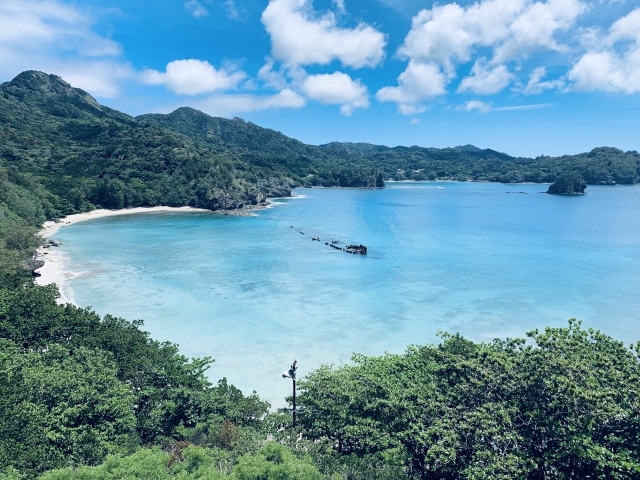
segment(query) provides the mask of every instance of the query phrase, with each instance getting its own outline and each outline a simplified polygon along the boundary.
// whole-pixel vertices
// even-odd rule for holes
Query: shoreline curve
[[[35,253],[38,259],[45,261],[45,265],[39,269],[41,276],[35,278],[37,285],[43,285],[56,284],[60,295],[57,301],[58,304],[74,303],[72,293],[68,286],[68,281],[78,275],[65,269],[65,252],[59,247],[45,248],[40,246]],[[177,212],[181,213],[200,212],[219,213],[214,211],[186,206],[178,207],[157,206],[155,207],[139,207],[115,210],[98,209],[93,211],[70,215],[57,221],[46,221],[38,233],[42,238],[48,238],[57,233],[60,228],[84,221],[114,216],[136,214]]]

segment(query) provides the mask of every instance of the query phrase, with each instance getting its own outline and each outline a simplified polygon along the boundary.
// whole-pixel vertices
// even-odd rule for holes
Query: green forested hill
[[[232,120],[218,117],[212,117],[200,111],[187,107],[181,107],[169,114],[147,114],[136,117],[139,122],[154,124],[180,134],[220,152],[231,150],[235,152],[252,151],[260,152],[266,155],[292,157],[316,154],[317,147],[305,144],[295,139],[286,136],[280,132],[261,127],[237,117]]]
[[[22,73],[13,80],[0,86],[0,138],[2,145],[0,160],[2,166],[30,176],[54,195],[54,213],[65,214],[97,206],[115,208],[164,204],[199,206],[212,209],[231,208],[262,202],[268,196],[289,195],[291,180],[283,176],[276,177],[251,166],[239,164],[164,129],[140,123],[131,117],[100,105],[84,91],[73,88],[58,77],[33,71]]]
[[[358,144],[333,142],[320,147],[332,150],[337,155],[360,157],[358,161],[362,164],[371,165],[383,172],[385,179],[392,178],[396,180],[430,180],[443,179],[463,181],[484,181],[508,183],[552,183],[558,175],[573,173],[584,179],[588,184],[634,184],[640,182],[640,154],[635,151],[624,152],[616,148],[604,147],[596,148],[586,153],[556,157],[542,156],[534,158],[514,157],[489,149],[480,149],[472,145],[467,145],[441,149],[417,147],[397,147],[391,148],[368,144]]]
[[[283,175],[292,179],[295,185],[358,187],[380,187],[384,185],[383,179],[375,165],[365,161],[359,156],[353,156],[341,151],[336,152],[312,145],[308,145],[274,130],[264,128],[238,118],[231,120],[217,117],[213,117],[191,108],[182,107],[169,114],[149,114],[136,117],[139,122],[164,128],[209,149],[227,157],[259,169],[265,169],[277,175]]]
[[[0,253],[0,270],[27,255],[34,245],[33,232],[44,220],[90,209],[164,205],[201,207],[211,209],[233,209],[265,203],[268,197],[288,196],[293,186],[382,187],[385,179],[485,181],[506,182],[553,182],[559,175],[575,175],[590,184],[632,184],[640,181],[640,156],[636,151],[626,152],[605,146],[579,155],[556,157],[518,158],[492,150],[466,145],[453,148],[390,147],[361,143],[335,142],[318,146],[304,144],[283,134],[237,118],[232,120],[212,117],[191,108],[181,108],[169,114],[149,114],[135,118],[101,105],[86,92],[73,87],[57,76],[35,71],[27,71],[0,86]]]
[[[286,172],[302,184],[329,186],[375,186],[365,180],[368,172],[381,172],[384,179],[407,180],[432,180],[441,179],[467,181],[485,181],[509,183],[531,182],[538,183],[551,183],[560,174],[575,173],[589,184],[633,184],[640,181],[640,156],[636,151],[624,152],[616,148],[600,147],[586,153],[557,157],[541,156],[536,158],[516,157],[490,149],[481,149],[469,144],[452,148],[389,147],[364,143],[334,142],[318,146],[308,145],[273,130],[263,128],[238,118],[231,120],[209,116],[192,108],[181,108],[169,114],[151,114],[139,116],[137,120],[164,128],[218,152],[224,152],[252,165],[271,168],[282,173]]]
[[[35,233],[45,219],[89,209],[160,204],[228,208],[263,202],[268,196],[288,194],[293,185],[381,186],[383,178],[446,178],[503,181],[549,181],[564,174],[593,183],[637,183],[639,176],[640,155],[604,147],[577,156],[519,158],[469,145],[448,149],[394,147],[346,143],[311,146],[241,120],[216,119],[191,109],[180,109],[172,114],[131,117],[98,104],[91,96],[53,75],[29,71],[0,86],[0,480],[53,479],[332,479],[356,480],[429,479],[506,479],[640,479],[640,341],[629,348],[599,332],[586,331],[573,319],[567,327],[529,333],[529,339],[476,344],[458,335],[443,334],[442,344],[408,348],[406,355],[356,356],[351,364],[319,367],[299,383],[299,425],[293,429],[288,412],[268,413],[269,406],[254,393],[246,396],[223,379],[212,385],[204,373],[211,359],[186,359],[173,344],[153,341],[137,321],[132,322],[69,305],[56,305],[56,286],[37,286],[19,264],[39,245]]]

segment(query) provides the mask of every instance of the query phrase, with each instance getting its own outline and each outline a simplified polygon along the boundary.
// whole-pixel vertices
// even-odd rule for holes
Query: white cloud
[[[527,4],[508,27],[509,35],[495,49],[494,62],[502,62],[528,55],[536,51],[547,50],[563,52],[568,51],[568,47],[557,42],[555,38],[556,33],[569,31],[576,23],[578,16],[587,10],[587,5],[579,0],[548,0],[544,3],[538,2],[527,2]]]
[[[411,125],[414,125],[420,123],[420,119],[416,117],[417,118],[412,118],[410,122]]]
[[[472,61],[474,56],[483,49],[491,51],[489,61],[482,58],[476,61],[471,76],[462,80],[458,91],[488,95],[497,93],[508,86],[516,77],[505,64],[511,61],[519,61],[538,51],[567,51],[568,47],[557,41],[556,36],[571,29],[576,23],[578,16],[586,10],[586,4],[580,0],[482,0],[464,7],[454,3],[442,5],[435,3],[431,9],[424,9],[412,18],[412,26],[403,43],[398,49],[398,57],[410,60],[404,77],[400,75],[398,87],[385,87],[378,92],[378,100],[398,102],[400,110],[406,112],[423,109],[422,102],[436,95],[418,94],[423,83],[426,91],[436,90],[438,95],[444,94],[448,85],[456,75],[458,65]],[[433,72],[440,72],[439,82],[434,82],[434,75],[412,75],[421,65]]]
[[[75,52],[81,55],[95,57],[121,55],[122,49],[118,43],[98,35],[90,29],[95,20],[83,12],[59,2],[48,0],[35,1],[25,0],[20,2],[0,2],[0,44],[17,49],[28,50],[39,50],[55,45],[60,51]]]
[[[480,113],[486,113],[498,111],[509,111],[532,110],[553,106],[551,104],[538,104],[522,105],[498,107],[493,107],[492,102],[485,102],[478,100],[470,100],[455,108],[458,110],[469,111],[477,110]]]
[[[235,0],[226,0],[222,5],[222,6],[226,12],[227,17],[234,20],[241,20],[246,18],[247,13],[244,8],[238,9],[234,1]]]
[[[380,2],[407,16],[411,16],[424,7],[424,0],[380,0]]]
[[[614,93],[623,93],[630,94],[640,92],[640,8],[637,8],[615,22],[607,35],[593,41],[591,49],[584,54],[576,63],[569,72],[568,77],[573,83],[573,89],[579,91],[592,91],[599,90]]]
[[[189,105],[213,116],[229,116],[261,110],[287,108],[301,108],[305,106],[306,102],[304,97],[290,89],[285,89],[273,95],[237,94],[213,95],[205,99],[195,102],[188,102]]]
[[[351,29],[338,27],[335,15],[332,11],[321,16],[312,9],[312,0],[271,0],[262,15],[262,22],[271,38],[273,58],[290,65],[328,64],[337,59],[344,65],[356,68],[377,66],[383,59],[386,42],[386,36],[369,25],[362,23]]]
[[[455,3],[443,5],[434,5],[432,9],[424,9],[413,18],[412,27],[399,51],[399,55],[422,62],[436,62],[448,69],[453,69],[455,63],[468,62],[479,48],[490,47],[494,52],[493,63],[501,63],[527,55],[536,50],[562,50],[567,47],[557,43],[554,37],[556,33],[569,30],[575,23],[577,18],[587,7],[579,0],[548,0],[544,2],[529,0],[483,0],[463,8]]]
[[[365,108],[369,106],[368,88],[358,80],[353,81],[349,75],[340,72],[336,72],[332,74],[326,74],[312,75],[307,77],[302,84],[302,88],[305,94],[310,98],[324,104],[339,104],[341,113],[348,116],[352,114],[353,110],[357,108]]]
[[[206,9],[201,3],[196,0],[190,0],[184,3],[185,9],[191,13],[194,17],[198,18],[209,15],[209,13]]]
[[[394,102],[398,104],[398,109],[402,114],[410,115],[424,111],[425,107],[421,105],[421,102],[446,93],[447,76],[441,71],[440,67],[433,63],[426,64],[410,61],[408,66],[405,71],[400,74],[397,87],[385,87],[381,89],[376,93],[376,97],[379,101],[386,102]]]
[[[481,95],[491,95],[500,92],[510,84],[514,79],[515,75],[509,71],[505,65],[501,65],[491,68],[486,65],[486,58],[483,57],[477,60],[471,70],[472,75],[464,78],[459,85],[458,92],[469,92]]]
[[[460,110],[471,111],[476,110],[482,113],[486,113],[490,112],[493,108],[491,103],[484,102],[479,100],[472,100],[466,102],[462,105],[456,108]]]
[[[547,75],[547,69],[543,66],[535,68],[531,73],[527,85],[523,87],[514,88],[514,90],[518,91],[526,95],[539,94],[548,89],[562,88],[565,83],[563,79],[544,81],[541,80]]]
[[[217,70],[207,62],[194,59],[174,60],[167,64],[165,73],[149,69],[141,72],[141,80],[148,85],[165,85],[172,92],[184,95],[196,95],[221,90],[229,90],[237,87],[240,82],[246,78],[246,73],[241,71],[229,72],[223,69]]]
[[[346,11],[345,0],[332,0],[332,1],[335,5],[338,12],[342,14],[346,14]]]
[[[54,0],[21,0],[20,2],[0,1],[0,76],[9,79],[24,70],[34,69],[57,74],[62,76],[76,87],[83,88],[93,95],[112,98],[119,95],[121,82],[134,77],[135,73],[130,64],[117,58],[122,54],[122,48],[118,43],[95,32],[93,26],[97,20],[87,12]]]
[[[130,64],[126,63],[103,61],[88,61],[84,62],[58,65],[56,69],[56,73],[73,86],[85,90],[95,96],[106,98],[115,98],[119,96],[120,90],[120,81],[132,79],[135,77],[135,71]]]
[[[281,65],[276,69],[275,66],[276,62],[271,57],[267,57],[265,65],[261,67],[258,73],[258,78],[263,81],[266,87],[273,88],[280,90],[288,88],[293,84],[297,87],[301,85],[307,76],[306,72],[301,66]]]
[[[492,108],[492,111],[514,111],[531,110],[535,110],[539,109],[554,106],[550,103],[543,103],[545,104],[540,104],[518,105],[512,106],[498,107]]]

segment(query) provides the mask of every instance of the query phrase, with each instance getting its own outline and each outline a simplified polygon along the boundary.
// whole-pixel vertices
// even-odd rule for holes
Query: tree
[[[444,334],[441,345],[410,348],[405,355],[388,355],[376,358],[354,356],[354,364],[336,368],[324,367],[312,373],[301,385],[302,391],[299,397],[300,415],[304,436],[314,441],[326,439],[342,454],[383,452],[402,447],[408,455],[407,471],[412,478],[637,478],[640,472],[640,364],[636,353],[640,344],[631,350],[600,332],[581,329],[579,321],[571,320],[566,328],[547,328],[543,334],[536,331],[529,333],[533,345],[523,340],[497,340],[489,344],[475,344],[458,335]]]
[[[67,465],[98,464],[107,454],[126,450],[136,439],[133,409],[135,397],[128,386],[118,381],[115,363],[105,355],[85,348],[73,351],[58,345],[52,345],[44,351],[22,352],[16,344],[6,340],[0,340],[0,448],[0,466],[10,466],[29,474]]]
[[[569,174],[563,174],[557,177],[553,183],[548,187],[547,193],[554,194],[583,194],[588,184],[577,174],[573,172]]]

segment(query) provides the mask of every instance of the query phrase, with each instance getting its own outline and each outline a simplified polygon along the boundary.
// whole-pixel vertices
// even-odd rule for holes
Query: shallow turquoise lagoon
[[[129,215],[88,221],[61,229],[55,238],[64,241],[69,270],[79,275],[68,285],[75,303],[129,319],[142,319],[154,338],[178,343],[186,356],[212,356],[217,360],[210,372],[212,380],[224,376],[245,391],[255,390],[280,407],[291,385],[279,375],[297,357],[302,375],[322,363],[348,361],[353,351],[372,355],[403,351],[407,345],[437,341],[437,331],[458,332],[476,341],[519,336],[532,329],[563,325],[572,316],[625,342],[640,340],[640,187],[589,187],[585,196],[563,197],[540,194],[547,186],[464,183],[392,183],[382,190],[332,189],[305,189],[294,192],[300,197],[285,199],[249,218],[206,213]],[[369,246],[367,257],[337,252],[323,243],[332,239]]]

